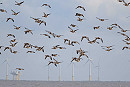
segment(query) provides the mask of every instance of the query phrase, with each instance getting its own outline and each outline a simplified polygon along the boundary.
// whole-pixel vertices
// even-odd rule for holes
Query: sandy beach
[[[0,80],[0,87],[130,87],[130,82],[126,81],[128,82],[124,81],[30,81],[20,80],[22,81],[8,80],[9,81],[5,80]]]

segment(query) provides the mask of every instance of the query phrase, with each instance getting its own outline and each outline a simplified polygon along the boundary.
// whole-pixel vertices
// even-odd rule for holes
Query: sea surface
[[[0,87],[130,87],[130,82],[126,81],[33,81],[19,80],[20,81],[16,80],[0,80]]]

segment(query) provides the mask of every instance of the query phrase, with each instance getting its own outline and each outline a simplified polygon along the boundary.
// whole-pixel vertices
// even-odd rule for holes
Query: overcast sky
[[[98,74],[98,70],[96,66],[100,65],[100,73],[99,73],[101,81],[130,81],[130,49],[121,50],[125,46],[129,47],[126,43],[122,41],[126,38],[117,32],[121,32],[120,28],[113,28],[113,30],[109,30],[106,28],[111,26],[111,24],[116,23],[126,30],[130,30],[130,17],[130,6],[123,6],[123,2],[119,2],[116,0],[57,0],[49,0],[45,1],[41,0],[27,0],[20,6],[15,5],[15,0],[1,0],[0,1],[4,4],[0,4],[0,9],[3,9],[7,11],[7,13],[3,12],[0,12],[0,46],[4,46],[0,51],[3,54],[0,54],[0,79],[6,79],[6,63],[2,63],[8,58],[9,59],[8,64],[9,62],[9,73],[14,70],[18,67],[24,68],[24,71],[21,71],[21,80],[48,80],[48,68],[47,64],[51,61],[48,59],[45,60],[45,55],[50,55],[55,52],[61,56],[56,57],[57,60],[63,62],[60,64],[61,68],[61,80],[68,81],[72,81],[72,62],[71,64],[72,57],[76,57],[80,56],[75,51],[81,48],[86,51],[88,51],[87,55],[91,58],[93,63],[92,66],[92,79],[93,81],[97,80]],[[88,59],[85,57],[81,57],[84,59],[79,62],[75,62],[75,81],[88,81],[89,77],[89,63],[86,63]],[[7,34],[14,34],[18,43],[15,47],[10,47],[14,50],[16,50],[19,52],[16,54],[12,54],[9,50],[3,51],[5,47],[10,45],[9,41],[13,39],[13,37],[7,37]],[[59,76],[59,66],[56,67],[52,64],[50,64],[50,80],[58,81]],[[44,46],[45,52],[39,52],[32,48],[27,49],[23,47],[24,43],[28,43],[39,46]],[[95,37],[101,37],[103,40],[103,44],[99,39],[100,44],[95,43],[90,45],[86,39],[81,42],[81,36],[87,36],[91,40],[95,39]],[[64,35],[59,38],[48,38],[39,34],[49,34],[45,30],[50,31],[58,35]],[[64,43],[64,39],[69,39],[72,41],[78,41],[81,45],[75,44],[75,46],[70,46]],[[29,17],[39,18],[43,19],[40,19],[46,21],[47,25],[41,24],[41,26]],[[75,24],[79,27],[72,29],[80,29],[75,33],[71,33],[68,27],[71,24]],[[85,16],[82,22],[77,21],[77,16],[74,15],[79,12]],[[109,52],[105,51],[101,46],[109,46],[112,45],[114,49]],[[33,30],[33,35],[24,33],[25,29],[24,27]],[[52,47],[59,44],[59,45],[63,47],[67,48],[62,50],[59,49],[53,50]],[[74,9],[79,5],[83,6],[86,10],[85,12],[81,9]],[[47,18],[43,18],[43,16],[43,12],[51,14]],[[12,15],[12,10],[20,12],[17,16]],[[21,30],[16,30],[13,25],[21,26]],[[10,19],[7,23],[6,21],[9,17],[13,18],[16,22],[12,22]],[[37,52],[33,54],[29,53],[25,53],[29,50]],[[104,21],[100,21],[96,17],[100,18],[109,19]],[[41,7],[43,3],[51,6],[51,8],[45,6]],[[97,26],[101,26],[101,28],[95,30],[92,28]],[[130,31],[124,33],[130,37]],[[9,74],[9,79],[12,80],[12,76],[13,75]],[[23,2],[20,0],[16,0],[18,2]],[[130,0],[125,0],[126,2],[130,2]]]

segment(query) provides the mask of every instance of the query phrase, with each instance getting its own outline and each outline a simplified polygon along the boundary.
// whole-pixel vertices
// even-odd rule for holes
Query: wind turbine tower
[[[8,59],[7,59],[2,63],[6,62],[6,80],[8,80],[8,67],[9,63],[8,65]]]
[[[73,60],[72,71],[72,81],[74,81],[74,62]]]

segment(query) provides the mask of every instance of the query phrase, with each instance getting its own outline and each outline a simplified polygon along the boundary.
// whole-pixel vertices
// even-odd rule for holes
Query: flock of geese
[[[84,41],[82,40],[87,40],[88,44],[93,44],[98,43],[96,44],[104,43],[103,39],[100,37],[95,37],[95,39],[89,40],[91,39],[87,36],[81,36],[81,42],[71,40],[66,38],[63,39],[63,44],[69,45],[71,46],[80,45],[80,43]],[[109,30],[113,30],[113,28],[116,28],[120,30],[120,32],[116,32],[119,34],[123,36],[125,38],[122,40],[127,46],[122,47],[122,50],[129,49],[130,51],[130,46],[129,48],[130,43],[130,39],[129,35],[125,34],[125,33],[130,31],[130,30],[126,30],[121,27],[120,25],[115,23],[116,24],[112,24],[108,27],[106,28]],[[13,49],[18,43],[16,39],[15,35],[11,34],[7,34],[7,37],[11,37],[14,38],[9,41],[10,45],[8,46],[0,46],[0,49],[1,51],[3,47],[3,51],[9,50],[11,53],[16,54],[19,52]],[[24,43],[23,48],[26,49],[30,49],[34,48],[35,50],[35,51],[29,50],[25,53],[36,53],[36,51],[38,51],[45,52],[44,46],[40,46],[34,45],[30,43]],[[76,57],[72,57],[72,58],[71,62],[75,61],[77,62],[79,62],[84,59],[81,58],[84,56],[88,59],[89,57],[87,53],[89,52],[84,50],[80,48],[81,49],[76,50],[76,53],[80,56]],[[49,61],[48,65],[53,64],[57,67],[58,63],[59,64],[63,62],[56,60],[58,59],[54,58],[59,56],[59,54],[52,54],[50,55],[45,55],[45,59],[48,59],[49,57]],[[43,12],[43,16],[41,16],[41,18],[37,18],[31,17],[30,18],[34,20],[34,22],[39,24],[39,26],[43,23],[46,27],[47,25],[47,24],[42,18],[47,18],[52,14]],[[40,35],[50,39],[53,38],[59,38],[64,37],[64,35],[60,35],[55,33],[48,30],[45,30],[46,33],[40,34]],[[68,26],[68,28],[70,33],[75,33],[79,31],[79,27],[73,23]],[[82,21],[86,19],[84,15],[85,14],[78,13],[78,12],[74,14],[77,17],[77,21],[81,22]],[[102,46],[100,47],[106,51],[111,51],[115,48],[112,47],[115,45],[112,45],[108,46]],[[60,49],[64,50],[67,49],[67,48],[60,45],[55,45],[57,46],[54,46],[50,49]],[[25,30],[24,33],[27,34],[29,33],[33,35],[33,31],[32,30],[27,28],[28,27],[24,27]],[[128,3],[123,0],[118,0],[118,2],[123,3],[124,6],[129,6],[130,3]],[[80,5],[75,8],[76,10],[81,9],[82,11],[86,11],[86,9],[82,6]],[[18,6],[22,6],[20,5],[24,4],[24,1],[20,2],[15,1],[15,5]],[[12,15],[16,16],[21,13],[20,12],[15,12],[15,11],[11,9]],[[98,20],[104,22],[104,21],[108,21],[110,19],[105,19],[97,17],[95,18]],[[15,30],[20,30],[22,26],[13,25],[13,26]],[[11,21],[15,23],[15,19],[8,17],[6,21],[6,22]],[[42,4],[41,7],[47,6],[50,10],[51,8],[51,6],[47,4]],[[102,28],[101,26],[94,26],[93,29],[96,30]],[[0,9],[0,12],[5,13],[9,13],[4,9]],[[0,3],[1,6],[4,3]],[[1,55],[3,53],[1,52],[0,52]]]

